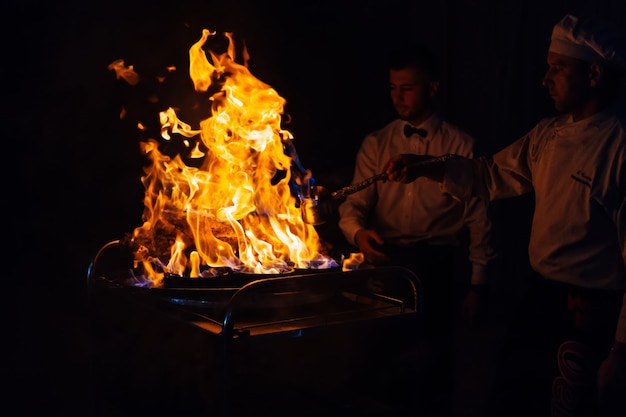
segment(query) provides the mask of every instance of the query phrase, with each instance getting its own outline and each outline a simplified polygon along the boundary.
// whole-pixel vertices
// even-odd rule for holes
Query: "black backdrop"
[[[445,69],[440,109],[449,119],[474,134],[483,150],[488,153],[501,149],[531,127],[542,116],[552,113],[551,103],[541,84],[551,27],[566,11],[592,11],[623,24],[626,20],[626,8],[620,0],[588,1],[362,1],[356,6],[342,0],[309,2],[197,1],[156,2],[135,0],[124,4],[109,2],[16,3],[8,8],[17,25],[5,29],[5,104],[10,110],[5,127],[10,173],[7,197],[12,245],[18,251],[11,265],[20,277],[47,264],[44,282],[51,282],[49,275],[59,275],[56,284],[74,286],[99,246],[140,225],[143,191],[140,181],[142,161],[138,145],[140,136],[133,124],[133,115],[120,121],[120,108],[133,102],[136,119],[158,111],[163,104],[185,107],[192,100],[187,72],[189,46],[199,38],[202,29],[233,32],[236,40],[245,41],[250,53],[250,71],[286,99],[296,146],[305,165],[322,179],[330,172],[350,173],[354,155],[364,135],[394,117],[388,94],[386,73],[380,58],[385,48],[403,38],[418,39],[438,49]],[[169,64],[179,69],[157,92],[161,101],[150,107],[144,99],[155,85],[132,89],[106,67],[116,59],[123,59],[146,79],[153,79]],[[344,176],[330,175],[341,182],[350,180]]]
[[[380,58],[386,47],[405,37],[421,40],[438,50],[445,69],[440,111],[452,121],[474,134],[484,151],[491,154],[509,144],[535,124],[540,117],[553,113],[552,104],[541,84],[552,25],[566,12],[591,11],[624,25],[626,21],[626,7],[622,0],[574,1],[453,0],[441,1],[268,1],[170,1],[86,2],[76,1],[59,2],[19,1],[5,5],[5,18],[13,24],[3,26],[5,219],[8,225],[5,245],[9,247],[4,282],[17,283],[19,292],[13,300],[16,334],[24,334],[31,323],[19,316],[33,307],[28,300],[34,294],[52,294],[70,311],[82,295],[88,265],[96,251],[108,241],[117,239],[141,224],[143,188],[140,182],[143,161],[139,151],[139,134],[132,122],[157,108],[139,105],[152,88],[159,88],[160,103],[190,104],[190,82],[185,76],[189,46],[199,38],[202,29],[233,32],[236,40],[245,40],[250,54],[250,70],[257,78],[272,86],[285,100],[300,157],[317,177],[348,183],[355,153],[364,135],[388,122],[394,115],[387,91],[387,75]],[[523,199],[499,204],[497,218],[502,248],[512,268],[525,268],[526,238],[533,201]],[[153,77],[169,64],[179,69],[163,86],[132,89],[106,67],[116,59],[123,59],[145,78]],[[119,119],[121,107],[134,102],[129,118]]]
[[[45,282],[58,273],[59,284],[75,285],[97,248],[140,225],[143,191],[140,181],[142,161],[138,145],[140,137],[133,123],[151,112],[155,115],[164,103],[185,107],[193,99],[187,74],[189,46],[199,38],[202,29],[233,32],[236,41],[245,41],[250,53],[250,70],[257,78],[272,86],[287,102],[285,110],[291,117],[290,125],[301,159],[319,178],[347,182],[358,145],[366,133],[383,125],[394,116],[388,95],[386,73],[380,58],[386,47],[405,37],[421,40],[437,49],[445,68],[440,110],[452,121],[474,134],[485,153],[498,151],[529,129],[540,117],[552,113],[552,105],[541,84],[551,27],[565,12],[592,11],[622,24],[626,22],[626,6],[619,0],[589,1],[364,1],[355,6],[352,2],[322,0],[314,2],[194,1],[133,1],[124,3],[100,2],[16,3],[8,7],[16,25],[5,29],[5,104],[10,110],[5,128],[8,166],[16,166],[7,177],[10,189],[17,184],[16,194],[7,193],[11,236],[18,253],[11,264],[18,276],[32,275],[31,270],[47,264]],[[106,67],[116,59],[123,59],[146,79],[153,79],[169,64],[179,68],[161,87],[150,84],[133,90]],[[122,107],[131,104],[135,112],[122,121],[118,116]],[[162,100],[150,107],[144,99],[152,91]]]

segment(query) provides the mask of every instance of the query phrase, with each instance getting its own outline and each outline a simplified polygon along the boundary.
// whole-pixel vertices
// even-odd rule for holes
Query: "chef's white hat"
[[[624,34],[620,33],[613,27],[593,17],[582,19],[568,13],[554,26],[549,51],[563,55],[587,61],[593,61],[601,59],[611,64],[626,69],[626,63],[624,53]]]

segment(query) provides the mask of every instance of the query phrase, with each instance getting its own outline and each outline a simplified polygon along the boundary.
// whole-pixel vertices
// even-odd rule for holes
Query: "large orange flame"
[[[202,49],[208,39],[216,33],[204,29],[200,40],[189,49],[190,66],[189,73],[196,91],[203,92],[217,91],[210,96],[211,115],[201,121],[198,130],[179,120],[173,108],[160,112],[161,136],[170,141],[173,136],[198,139],[193,146],[188,141],[188,155],[169,157],[159,151],[159,142],[152,139],[141,144],[142,152],[150,159],[142,180],[145,188],[143,224],[134,230],[132,240],[136,247],[135,259],[142,264],[146,275],[157,287],[166,273],[194,277],[215,275],[215,268],[224,267],[238,272],[264,274],[289,272],[296,268],[310,269],[338,266],[333,260],[320,253],[321,245],[317,232],[312,225],[305,223],[290,188],[292,156],[285,152],[285,140],[293,140],[292,133],[281,128],[281,119],[286,101],[272,88],[254,77],[245,65],[236,63],[234,43],[230,33],[225,34],[229,42],[226,52],[216,53]],[[121,77],[135,81],[139,78],[120,60],[110,66]],[[199,163],[189,167],[183,162],[183,158],[198,158]]]

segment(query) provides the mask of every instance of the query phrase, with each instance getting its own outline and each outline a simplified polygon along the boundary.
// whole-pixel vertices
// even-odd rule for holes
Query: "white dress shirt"
[[[387,244],[407,246],[424,240],[434,245],[458,245],[458,235],[463,227],[468,227],[470,240],[469,257],[472,264],[472,284],[482,284],[485,280],[485,266],[496,256],[490,244],[491,223],[487,216],[486,203],[478,199],[472,199],[467,203],[463,203],[442,192],[438,183],[424,178],[420,178],[409,184],[378,181],[373,185],[348,196],[339,207],[340,220],[339,226],[349,243],[355,244],[355,233],[362,228],[373,228]],[[398,119],[365,137],[357,154],[353,183],[383,172],[386,164],[392,156],[401,153],[408,153],[438,156],[449,153],[473,157],[474,138],[434,114],[418,127],[427,130],[426,138],[415,134],[408,138],[404,134],[405,121]]]

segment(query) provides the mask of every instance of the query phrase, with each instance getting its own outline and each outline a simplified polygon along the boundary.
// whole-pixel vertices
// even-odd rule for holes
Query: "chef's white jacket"
[[[535,191],[535,204],[529,246],[529,257],[532,267],[545,278],[586,288],[609,289],[626,289],[626,120],[615,106],[583,120],[575,122],[568,116],[545,118],[525,135],[490,158],[460,159],[447,161],[442,190],[462,201],[478,196],[492,201]],[[626,310],[623,309],[618,339],[626,343]]]

